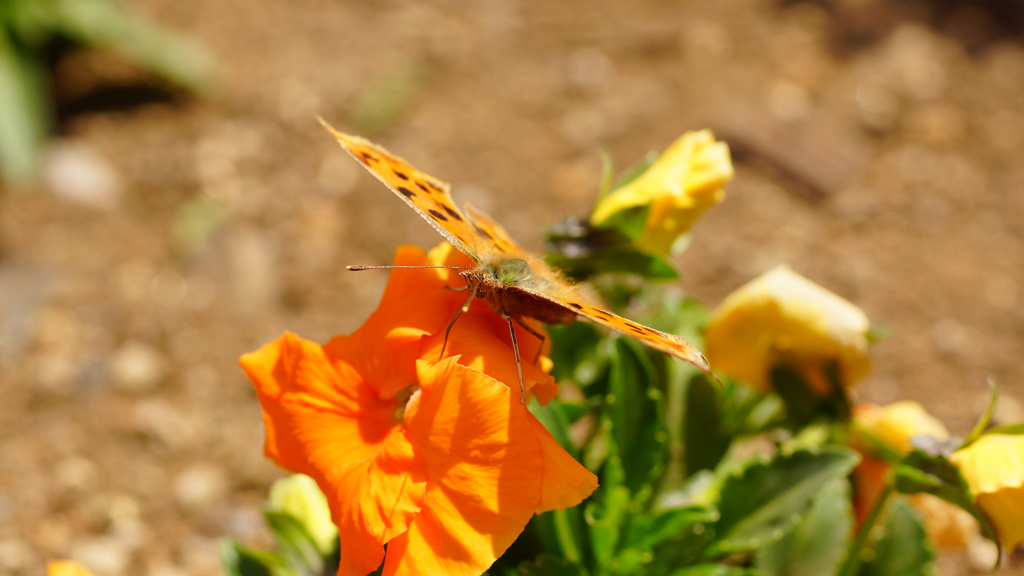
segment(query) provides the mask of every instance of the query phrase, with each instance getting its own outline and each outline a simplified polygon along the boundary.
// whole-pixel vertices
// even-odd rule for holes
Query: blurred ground
[[[47,155],[44,182],[29,193],[0,191],[0,574],[39,574],[45,558],[70,555],[89,560],[99,573],[161,576],[217,574],[217,542],[224,534],[260,541],[259,502],[280,472],[262,459],[260,409],[235,359],[287,329],[319,342],[354,329],[374,306],[386,277],[382,272],[345,273],[344,264],[386,264],[399,243],[433,246],[440,237],[339,149],[314,120],[318,113],[344,129],[364,132],[454,186],[454,196],[492,213],[525,245],[539,249],[542,229],[568,215],[586,215],[598,177],[597,144],[606,144],[622,166],[690,129],[709,127],[733,146],[739,170],[726,201],[704,217],[682,262],[685,290],[713,305],[735,287],[782,262],[858,304],[894,334],[874,348],[875,372],[857,391],[863,401],[917,400],[962,435],[978,415],[989,375],[1004,385],[1004,418],[1022,418],[1017,399],[1024,398],[1024,165],[1024,4],[1015,1],[933,2],[895,0],[652,2],[501,0],[458,2],[220,0],[134,0],[141,11],[204,42],[222,61],[221,85],[208,99],[186,99],[143,88],[110,105],[96,85],[138,81],[121,66],[87,54],[57,65],[64,133]],[[971,571],[967,555],[951,554],[939,561],[941,575]]]

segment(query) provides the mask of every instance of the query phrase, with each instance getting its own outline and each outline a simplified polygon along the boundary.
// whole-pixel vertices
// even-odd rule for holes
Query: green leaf
[[[756,569],[720,564],[705,563],[680,569],[671,573],[670,576],[766,576],[764,572]]]
[[[999,396],[999,387],[991,377],[988,381],[991,391],[991,397],[988,406],[970,433],[959,448],[967,447],[978,439],[987,429],[995,413],[997,407]]]
[[[649,210],[649,206],[644,205],[627,208],[615,213],[596,227],[602,230],[613,230],[619,233],[630,242],[635,241],[641,238],[646,228],[647,217]]]
[[[516,576],[590,576],[585,568],[579,564],[556,556],[544,554],[539,556],[532,561],[527,561],[520,564],[517,569]]]
[[[624,521],[628,512],[630,501],[630,495],[628,489],[624,486],[617,486],[610,489],[602,489],[603,500],[600,504],[596,502],[591,502],[586,505],[584,517],[589,527],[591,545],[596,564],[600,567],[606,566],[614,557],[618,549]]]
[[[834,574],[845,552],[846,544],[852,533],[853,521],[850,504],[850,486],[846,478],[835,478],[825,485],[814,498],[814,502],[800,524],[791,532],[775,543],[759,549],[755,554],[755,566],[773,576],[814,576]]]
[[[717,539],[704,556],[709,558],[741,551],[752,550],[779,540],[796,525],[807,512],[814,497],[822,487],[834,479],[845,477],[859,461],[859,456],[855,451],[842,447],[831,446],[816,452],[801,450],[788,455],[781,454],[766,462],[753,462],[741,474],[728,477],[723,484],[717,504],[722,517],[716,524]]]
[[[225,573],[229,576],[303,576],[288,565],[284,558],[273,552],[249,549],[229,540],[225,540],[221,545],[221,563]]]
[[[647,280],[675,280],[679,278],[678,271],[663,257],[641,251],[629,245],[612,245],[594,250],[583,256],[575,257],[567,257],[559,254],[549,255],[548,263],[572,278],[578,280],[584,280],[596,275],[606,273],[616,273],[635,274]]]
[[[24,183],[36,173],[38,154],[47,130],[49,118],[46,112],[50,99],[48,87],[34,55],[14,43],[0,26],[0,170],[7,181],[14,184]]]
[[[894,468],[894,485],[897,491],[906,494],[911,494],[923,492],[937,496],[967,511],[979,522],[983,534],[998,545],[999,541],[994,527],[988,517],[976,504],[969,488],[958,468],[942,454],[931,455],[916,449],[907,455],[901,463]]]
[[[263,513],[269,527],[276,541],[278,552],[288,563],[299,571],[316,574],[323,571],[324,562],[316,543],[300,521],[286,513],[269,510],[264,510]]]
[[[930,576],[933,572],[932,562],[934,555],[930,547],[928,537],[922,524],[910,505],[902,500],[896,500],[892,504],[884,522],[882,535],[875,544],[869,558],[861,565],[860,576]]]
[[[214,71],[214,61],[212,55],[198,43],[155,24],[113,2],[69,0],[57,0],[54,4],[57,12],[60,31],[72,39],[82,44],[111,49],[171,82],[192,90],[203,91],[210,85]]]
[[[533,398],[528,407],[530,411],[544,426],[556,441],[576,460],[580,460],[580,452],[578,448],[569,436],[569,421],[562,404],[558,399],[551,400],[547,406],[542,406]]]
[[[687,475],[691,475],[701,470],[713,470],[725,455],[731,443],[731,437],[722,431],[718,392],[705,376],[701,375],[691,379],[687,389],[684,422],[684,463]]]
[[[703,506],[691,506],[686,508],[672,509],[652,514],[641,514],[633,517],[624,539],[624,546],[644,550],[651,549],[677,534],[690,530],[697,524],[712,524],[719,518],[716,510]]]
[[[609,360],[605,348],[599,345],[604,341],[605,337],[595,325],[584,322],[575,322],[568,325],[553,325],[547,329],[552,342],[550,357],[553,363],[552,375],[559,382],[570,380],[578,384],[589,394],[588,387],[597,382],[605,371]]]
[[[632,494],[637,494],[643,486],[650,484],[663,470],[665,452],[668,438],[663,419],[663,394],[658,384],[657,375],[644,347],[633,339],[617,338],[612,341],[615,352],[612,357],[608,393],[605,399],[604,411],[611,425],[610,436],[616,446],[614,452],[621,460],[626,484]]]
[[[986,433],[993,434],[1020,435],[1024,434],[1024,423],[1019,423],[1017,424],[1012,424],[994,427]]]

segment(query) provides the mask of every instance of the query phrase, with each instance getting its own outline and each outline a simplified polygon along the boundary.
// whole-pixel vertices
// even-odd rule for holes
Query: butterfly
[[[476,266],[459,273],[468,286],[469,296],[448,327],[448,331],[474,298],[481,298],[508,323],[519,374],[521,402],[525,402],[525,388],[513,321],[543,341],[544,337],[522,321],[525,317],[549,324],[568,324],[579,316],[632,337],[652,348],[690,363],[714,378],[705,356],[682,337],[653,329],[614,314],[591,304],[566,280],[542,260],[526,252],[515,243],[503,228],[486,215],[465,204],[465,212],[458,209],[451,198],[449,185],[416,169],[406,161],[364,138],[339,132],[321,119],[321,123],[337,140],[342,147],[437,230],[452,245],[471,259]],[[350,271],[388,266],[349,266]]]

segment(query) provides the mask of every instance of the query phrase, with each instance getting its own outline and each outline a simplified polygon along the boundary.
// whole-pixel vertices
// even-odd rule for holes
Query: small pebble
[[[151,345],[137,341],[128,341],[119,347],[112,355],[109,361],[109,367],[115,388],[119,391],[130,394],[146,394],[156,389],[166,375],[166,361],[162,353]]]
[[[117,204],[122,193],[122,185],[120,176],[110,162],[100,154],[86,144],[72,141],[63,141],[52,143],[44,153],[42,164],[42,178],[46,189],[56,196],[81,205],[107,210],[114,208]]]

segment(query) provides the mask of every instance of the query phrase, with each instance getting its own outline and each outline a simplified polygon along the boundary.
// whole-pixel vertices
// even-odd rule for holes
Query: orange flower
[[[365,324],[350,336],[339,336],[322,346],[289,333],[240,359],[255,387],[263,408],[266,433],[265,454],[286,469],[313,477],[327,497],[341,541],[340,575],[365,575],[384,563],[384,574],[480,574],[509,547],[534,513],[576,505],[597,487],[596,477],[571,458],[519,401],[518,380],[507,324],[484,304],[476,303],[455,323],[446,348],[447,359],[437,361],[447,324],[466,296],[443,287],[462,287],[461,278],[451,270],[415,269],[393,271],[381,303]],[[522,351],[525,384],[540,399],[549,399],[558,389],[549,375],[529,362],[538,352],[539,341],[525,331],[517,332]],[[428,257],[418,248],[400,247],[394,265],[469,265],[445,243]]]

